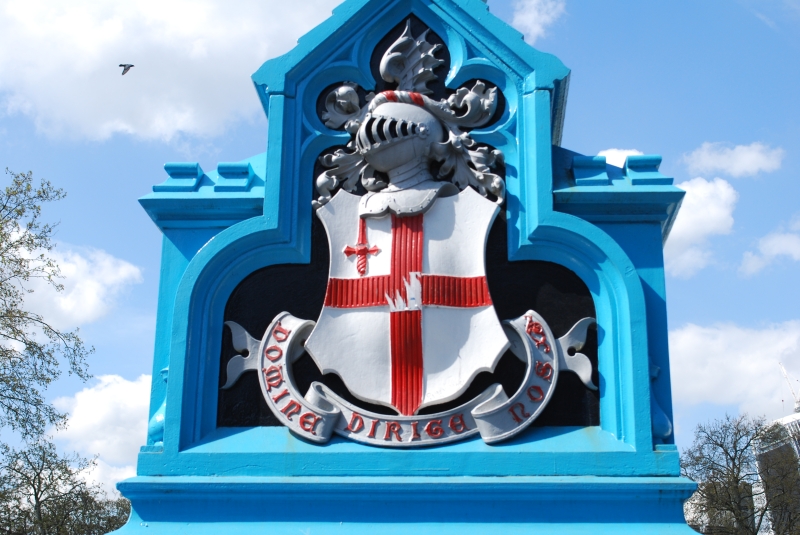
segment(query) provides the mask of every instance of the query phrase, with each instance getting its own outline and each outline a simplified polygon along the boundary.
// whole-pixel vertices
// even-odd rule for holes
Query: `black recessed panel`
[[[519,317],[531,308],[543,316],[557,337],[563,336],[580,318],[594,316],[593,300],[584,283],[571,271],[557,264],[534,261],[509,262],[507,258],[506,223],[499,216],[490,233],[487,248],[487,273],[490,292],[500,319]],[[253,336],[260,338],[274,317],[284,311],[305,319],[317,319],[322,308],[327,280],[329,257],[327,240],[322,226],[314,216],[312,230],[312,263],[271,266],[255,272],[241,283],[231,295],[225,310],[225,320],[238,322]],[[553,397],[542,415],[534,422],[534,426],[580,426],[599,425],[599,394],[587,389],[573,373],[561,373]],[[280,425],[269,409],[261,394],[256,373],[248,372],[242,376],[232,389],[219,392],[217,421],[219,427],[262,426]],[[525,372],[525,365],[509,352],[503,356],[493,373],[480,373],[462,397],[449,403],[425,409],[424,413],[436,412],[459,404],[473,397],[493,383],[500,382],[509,395],[515,392]],[[394,414],[391,409],[367,404],[354,399],[338,376],[331,374],[322,375],[311,358],[306,353],[292,366],[296,383],[303,394],[312,381],[320,381],[344,398],[368,410],[385,414]],[[219,383],[220,387],[226,382],[225,371],[229,360],[235,355],[229,330],[224,328]],[[588,342],[582,351],[591,359],[595,371],[593,379],[597,385],[597,338],[595,329],[590,329]]]
[[[539,313],[546,321],[556,337],[564,336],[581,318],[595,317],[594,303],[588,288],[574,272],[558,264],[538,261],[525,261],[509,262],[507,256],[506,225],[499,217],[491,230],[487,245],[487,275],[489,287],[496,311],[501,320],[515,318],[532,309]],[[542,414],[534,421],[533,426],[599,426],[599,392],[587,389],[574,373],[560,373],[553,396]],[[597,331],[593,326],[589,331],[586,344],[581,352],[589,358],[594,369],[592,377],[594,384],[599,384],[597,366]],[[505,391],[510,394],[509,384],[510,378],[501,376]],[[524,365],[508,353],[503,359],[513,359],[520,364],[519,370],[524,374]],[[521,383],[521,376],[515,374],[516,380],[513,390]]]
[[[280,313],[286,311],[299,318],[317,320],[322,309],[327,283],[329,260],[328,246],[324,229],[317,219],[313,216],[311,264],[285,264],[272,266],[256,271],[239,284],[229,298],[224,315],[225,321],[234,321],[243,327],[253,336],[260,339],[273,319]],[[277,426],[281,425],[271,412],[261,392],[255,372],[244,373],[232,388],[219,391],[217,421],[219,427]],[[232,357],[238,354],[233,347],[230,330],[224,326],[219,383],[220,388],[225,384],[227,364]],[[301,373],[297,379],[301,380],[306,375]]]

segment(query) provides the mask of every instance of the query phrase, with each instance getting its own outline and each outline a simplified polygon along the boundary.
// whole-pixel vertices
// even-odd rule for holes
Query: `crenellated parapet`
[[[167,163],[164,167],[168,177],[164,182],[153,186],[153,193],[140,199],[140,203],[154,222],[163,230],[181,228],[187,229],[213,227],[221,230],[244,220],[262,215],[266,166],[265,154],[261,154],[241,162],[229,163],[219,163],[215,171],[204,172],[199,163]]]

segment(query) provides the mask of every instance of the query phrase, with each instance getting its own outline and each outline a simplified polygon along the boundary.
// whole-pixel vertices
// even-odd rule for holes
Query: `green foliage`
[[[36,186],[31,173],[16,174],[6,169],[6,174],[10,175],[11,183],[0,191],[0,428],[10,428],[28,438],[41,434],[48,425],[63,425],[66,417],[45,401],[42,391],[60,375],[62,362],[66,364],[68,371],[85,380],[89,377],[85,360],[92,350],[86,348],[77,331],[64,332],[52,326],[39,314],[25,309],[25,296],[33,291],[30,283],[37,279],[44,281],[58,291],[62,290],[58,265],[47,254],[55,247],[52,239],[55,226],[40,221],[42,204],[62,199],[66,194],[44,179]]]
[[[40,437],[36,440],[26,443],[24,448],[16,449],[5,446],[0,447],[0,532],[9,535],[101,535],[119,528],[126,522],[130,512],[130,503],[123,498],[109,499],[99,487],[86,483],[83,474],[94,466],[94,462],[83,459],[76,455],[60,456],[48,438]]]
[[[84,380],[90,378],[85,359],[93,350],[86,348],[77,331],[65,332],[53,326],[39,313],[26,309],[24,298],[43,282],[57,291],[63,291],[58,265],[49,255],[54,246],[53,237],[55,225],[41,222],[41,205],[64,198],[65,193],[44,179],[36,186],[31,173],[18,174],[5,169],[11,183],[0,191],[0,429],[15,431],[23,444],[18,450],[0,442],[0,535],[100,535],[121,527],[129,517],[130,503],[122,498],[108,498],[98,486],[88,484],[83,476],[96,463],[75,455],[61,456],[44,432],[47,426],[66,426],[66,415],[59,412],[44,399],[44,391],[51,382],[58,378],[63,367]]]

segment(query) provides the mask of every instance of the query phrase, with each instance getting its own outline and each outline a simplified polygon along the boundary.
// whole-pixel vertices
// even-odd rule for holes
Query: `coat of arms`
[[[401,37],[387,49],[380,63],[381,78],[397,88],[361,98],[358,85],[345,82],[326,96],[323,118],[327,127],[346,130],[352,136],[348,146],[322,158],[327,170],[317,178],[314,209],[327,234],[330,251],[330,268],[324,306],[317,322],[299,319],[285,313],[275,318],[261,341],[252,338],[238,324],[230,323],[236,348],[250,354],[229,361],[226,387],[230,387],[244,370],[258,370],[264,396],[276,416],[299,436],[325,443],[335,433],[361,442],[387,446],[415,446],[454,441],[478,433],[489,444],[512,436],[532,422],[548,402],[560,371],[573,371],[592,389],[590,361],[579,352],[592,318],[582,320],[566,335],[556,341],[545,321],[533,310],[518,318],[501,322],[495,311],[486,278],[485,247],[489,230],[505,199],[505,183],[496,170],[504,154],[475,142],[469,133],[490,123],[497,109],[499,90],[480,80],[456,90],[448,99],[434,100],[428,87],[442,61],[436,57],[440,46],[428,43],[427,32],[413,36],[410,21]],[[439,413],[421,415],[420,410],[459,398],[480,371],[491,371],[508,348],[527,364],[527,372],[517,393],[509,398],[497,384],[462,406]],[[318,382],[305,393],[296,390],[290,364],[305,350],[324,373],[336,373],[356,399],[392,409],[397,415],[376,414],[344,400]],[[359,184],[367,193],[357,195]]]

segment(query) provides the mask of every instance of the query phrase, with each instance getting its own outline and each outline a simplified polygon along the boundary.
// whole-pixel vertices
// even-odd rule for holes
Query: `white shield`
[[[438,198],[425,213],[409,217],[390,215],[362,219],[359,215],[360,197],[341,191],[327,204],[316,210],[328,234],[331,260],[325,307],[305,347],[323,373],[337,373],[355,396],[365,401],[392,407],[402,414],[414,414],[422,407],[439,404],[456,398],[463,393],[477,374],[483,371],[492,371],[509,344],[491,302],[485,274],[485,246],[489,229],[500,208],[469,188],[457,195]]]

